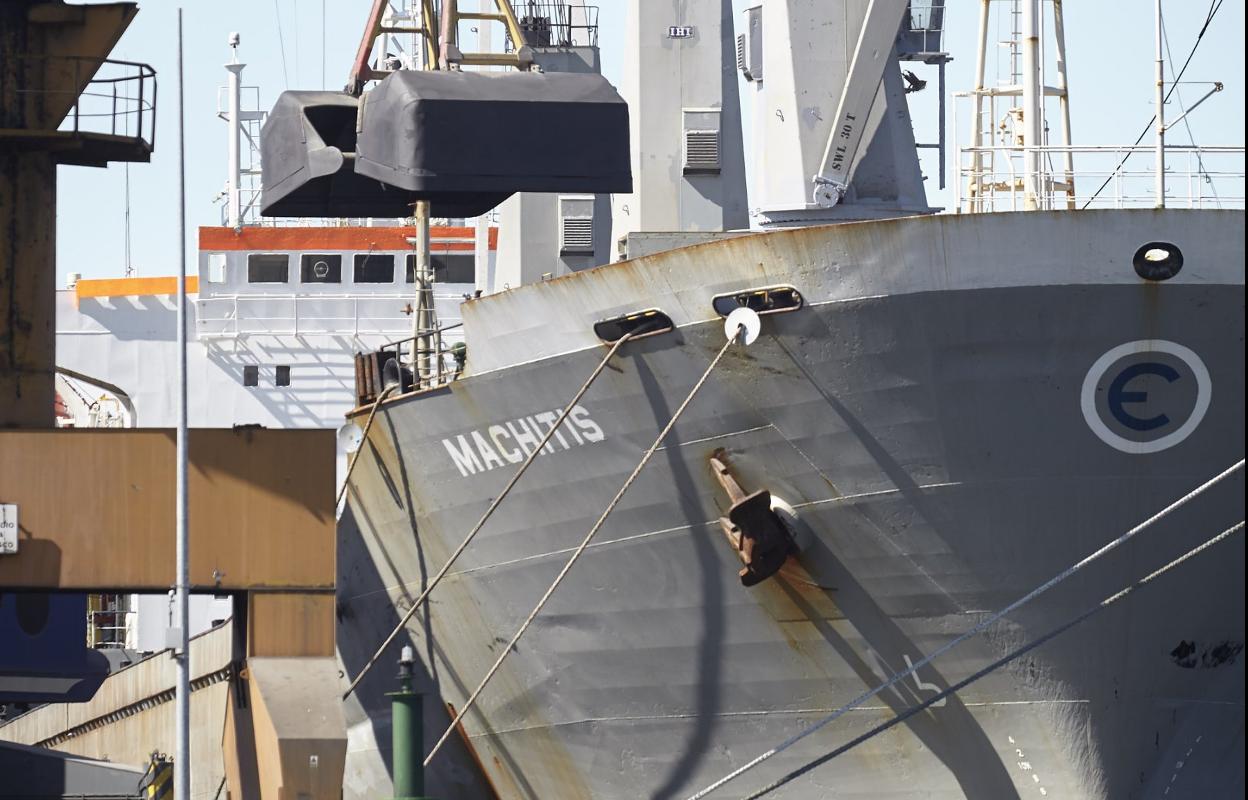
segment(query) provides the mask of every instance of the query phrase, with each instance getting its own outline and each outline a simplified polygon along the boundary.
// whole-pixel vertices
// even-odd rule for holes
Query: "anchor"
[[[719,519],[722,531],[745,566],[738,573],[743,586],[750,587],[762,582],[779,571],[790,554],[795,553],[797,549],[787,528],[771,507],[771,493],[765,488],[747,495],[726,465],[722,449],[710,457],[709,461],[716,478],[727,493],[732,504],[726,516]]]

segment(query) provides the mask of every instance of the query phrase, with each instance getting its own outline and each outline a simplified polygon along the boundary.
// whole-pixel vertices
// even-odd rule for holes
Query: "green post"
[[[422,700],[420,695],[413,690],[413,653],[410,646],[404,646],[400,657],[399,691],[387,694],[392,698],[392,740],[394,800],[430,800],[424,793]]]

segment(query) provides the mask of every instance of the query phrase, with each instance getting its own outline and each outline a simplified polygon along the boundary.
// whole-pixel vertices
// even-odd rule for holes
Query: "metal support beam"
[[[1035,210],[1041,207],[1044,192],[1043,159],[1039,148],[1043,145],[1043,121],[1042,66],[1040,50],[1040,0],[1023,0],[1022,18],[1023,62],[1021,81],[1023,90],[1022,121],[1024,156],[1025,210]]]
[[[54,428],[55,316],[56,165],[51,153],[0,151],[0,428]]]
[[[0,139],[0,428],[50,428],[54,426],[55,330],[56,147],[63,145],[64,134],[57,130],[68,111],[133,18],[137,7],[132,3],[112,3],[84,6],[26,0],[0,1],[0,131],[6,132]]]

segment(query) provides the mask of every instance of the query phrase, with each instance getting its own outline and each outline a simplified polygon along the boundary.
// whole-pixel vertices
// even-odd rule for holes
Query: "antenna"
[[[231,49],[231,62],[224,66],[229,73],[228,84],[228,104],[227,123],[229,128],[228,147],[227,223],[229,227],[240,230],[242,226],[241,178],[242,174],[241,155],[242,122],[241,105],[241,74],[246,65],[238,61],[238,49],[241,38],[238,32],[230,32],[228,42]]]

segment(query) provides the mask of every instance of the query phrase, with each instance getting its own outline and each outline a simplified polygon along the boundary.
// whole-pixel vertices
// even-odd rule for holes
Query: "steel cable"
[[[1103,599],[1075,617],[1047,632],[1035,640],[1015,650],[919,704],[911,707],[847,743],[786,774],[772,783],[746,796],[745,800],[756,800],[808,772],[891,728],[948,697],[1023,655],[1053,639],[1198,554],[1245,528],[1245,522],[1241,521],[1123,589]]]
[[[731,345],[738,341],[745,328],[742,324],[726,341],[692,389],[648,449],[618,492],[607,506],[523,623],[505,647],[480,683],[465,702],[424,761],[427,767],[441,747],[458,726],[504,661],[581,555],[667,436],[702,387]]]
[[[1182,67],[1174,78],[1171,86],[1164,98],[1164,102],[1168,102],[1171,94],[1175,92],[1181,79],[1197,50],[1212,21],[1222,4],[1223,0],[1213,0],[1206,18]],[[1090,205],[1110,183],[1126,163],[1132,154],[1128,152],[1101,185],[1085,203],[1081,209],[1087,209]],[[1132,147],[1138,146],[1143,139],[1152,128],[1154,123],[1158,119],[1155,112],[1137,138]]]
[[[1245,466],[1245,460],[1241,460],[1173,502],[1123,534],[1064,570],[1041,585],[918,661],[894,675],[883,683],[865,692],[850,702],[776,746],[766,751],[732,772],[689,797],[688,800],[699,800],[830,723],[869,699],[890,688],[968,639],[977,635],[1006,616],[1057,585],[1099,558],[1128,541],[1139,533]]]
[[[563,409],[551,427],[514,474],[498,496],[493,500],[477,523],[457,547],[442,567],[412,604],[400,621],[352,681],[343,695],[344,700],[351,694],[387,648],[404,628],[424,601],[467,547],[528,468],[547,445],[569,415],[621,346],[639,333],[634,331],[615,341],[601,361]],[[373,421],[370,414],[369,425]],[[344,481],[344,493],[347,485]]]
[[[361,443],[349,461],[347,472],[344,478],[343,484],[338,493],[335,504],[336,513],[348,489],[351,475],[362,451],[377,412],[383,402],[389,394],[400,386],[392,385],[384,389],[374,401],[362,433]]]

